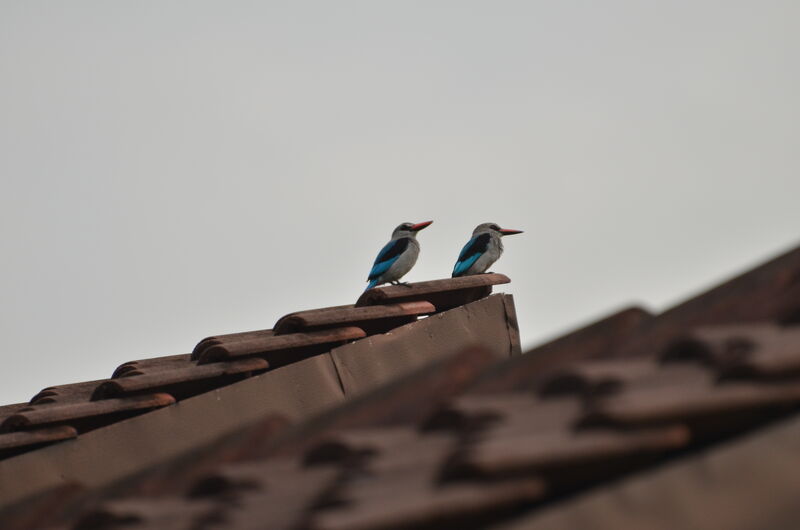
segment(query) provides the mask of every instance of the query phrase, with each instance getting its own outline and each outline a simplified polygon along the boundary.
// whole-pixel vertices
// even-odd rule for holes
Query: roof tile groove
[[[328,500],[331,508],[323,508],[312,517],[311,528],[330,529],[339,528],[360,529],[431,526],[448,522],[453,523],[484,512],[497,510],[509,504],[532,501],[541,496],[544,490],[542,482],[529,476],[520,482],[507,482],[493,487],[462,480],[440,483],[442,471],[459,444],[459,437],[451,434],[423,434],[406,426],[374,430],[348,430],[337,435],[337,442],[347,449],[346,453],[340,453],[340,462],[350,461],[361,470],[351,473]],[[325,443],[310,452],[319,454]],[[355,463],[346,455],[361,456]]]
[[[200,341],[195,347],[191,355],[192,360],[199,358],[201,351],[209,347],[216,345],[241,341],[245,341],[253,339],[262,339],[274,335],[274,332],[271,328],[266,330],[260,330],[207,337]]]
[[[11,449],[36,445],[72,438],[78,435],[76,429],[70,426],[65,425],[61,426],[0,434],[0,451],[5,451]]]
[[[610,397],[598,399],[587,416],[587,424],[601,423],[630,426],[638,426],[670,422],[701,421],[705,418],[713,416],[722,417],[727,414],[734,415],[748,409],[756,409],[784,405],[794,406],[800,404],[800,382],[763,384],[753,383],[732,383],[715,385],[682,387],[680,392],[676,392],[674,386],[665,386],[648,389],[644,388],[625,392]]]
[[[53,404],[42,406],[32,406],[21,410],[5,419],[0,426],[0,432],[7,432],[31,427],[55,424],[107,415],[148,410],[174,404],[175,400],[171,395],[164,393],[157,393],[153,394],[95,401],[88,401],[63,405]]]
[[[196,529],[270,527],[291,529],[490,528],[544,508],[560,509],[598,486],[618,484],[635,477],[714,450],[741,435],[800,412],[800,326],[793,325],[800,314],[800,248],[658,316],[634,307],[534,349],[527,355],[496,363],[494,355],[481,349],[462,350],[351,399],[313,419],[293,426],[241,427],[228,446],[219,441],[140,476],[111,493],[136,497],[137,509],[113,507],[100,493],[70,513],[85,513],[88,508],[129,517],[133,528],[154,528],[162,521],[191,522]],[[185,381],[186,374],[217,374],[238,363],[265,361],[274,369],[270,353],[288,350],[299,358],[302,349],[360,338],[486,293],[505,276],[488,275],[378,288],[365,292],[356,304],[288,314],[271,330],[207,337],[196,346],[192,362],[145,360],[127,363],[114,380],[100,384],[117,392],[138,393]],[[147,516],[148,495],[177,502]],[[70,401],[41,407],[41,413],[84,405]],[[71,392],[85,400],[86,388],[58,390],[67,401]],[[6,409],[7,421],[29,413],[14,406]],[[637,510],[634,518],[649,523],[653,510]],[[785,448],[776,447],[762,458],[783,458]],[[59,423],[42,420],[27,425],[39,430]],[[667,494],[678,500],[685,492],[675,483]],[[627,507],[637,499],[625,497],[620,503]],[[387,339],[403,341],[400,331]],[[385,338],[365,340],[364,346]]]
[[[567,368],[556,371],[544,381],[539,392],[544,396],[568,393],[596,394],[601,393],[611,393],[619,390],[625,383],[640,379],[659,370],[657,363],[650,359],[636,359],[623,361],[586,361],[575,363]]]
[[[435,313],[437,308],[428,301],[416,301],[374,306],[358,307],[353,306],[334,308],[329,308],[291,313],[279,319],[274,328],[277,335],[334,326],[355,326],[364,328],[371,324],[379,324],[378,321],[403,317],[411,317],[415,320],[417,316]]]
[[[224,341],[217,344],[197,349],[196,359],[202,364],[240,357],[262,354],[278,350],[293,349],[325,344],[337,344],[365,337],[366,333],[360,328],[352,326],[323,330],[293,333],[285,335],[268,335],[230,342]]]
[[[399,302],[428,301],[435,305],[439,311],[445,310],[460,306],[491,294],[492,286],[509,283],[510,279],[505,275],[493,273],[469,276],[447,279],[419,282],[406,285],[393,285],[373,288],[364,292],[356,303],[357,307]]]
[[[367,503],[319,512],[312,519],[310,528],[314,530],[357,530],[443,528],[464,528],[477,519],[521,505],[530,503],[542,497],[545,489],[543,483],[536,479],[524,479],[494,484],[477,484],[463,483],[447,485],[441,488],[427,487],[410,487]]]
[[[18,411],[29,407],[31,405],[28,403],[19,403],[17,404],[12,404],[8,405],[0,406],[0,424],[6,418],[12,415]]]
[[[300,468],[295,461],[276,460],[263,463],[251,462],[221,467],[219,471],[198,481],[191,492],[192,497],[200,499],[218,499],[229,505],[233,509],[222,509],[218,524],[211,524],[206,528],[259,528],[257,522],[269,522],[269,528],[296,528],[318,499],[328,491],[338,479],[342,471],[332,467],[307,469]]]
[[[665,351],[663,358],[667,361],[687,359],[700,361],[715,366],[723,377],[754,378],[784,378],[800,375],[800,326],[781,327],[767,323],[721,326],[698,328],[683,338],[675,342]]]
[[[691,329],[703,326],[768,322],[792,323],[792,316],[800,315],[800,284],[797,280],[800,275],[800,247],[791,251],[668,310],[649,322],[626,341],[623,347],[618,348],[612,355],[619,357],[627,357],[662,351],[669,344]]]
[[[535,388],[543,378],[549,377],[552,371],[579,360],[610,357],[612,353],[655,318],[652,314],[638,307],[631,307],[615,313],[597,322],[576,330],[531,350],[509,362],[500,364],[489,371],[476,383],[474,391],[484,393],[502,392]]]
[[[126,362],[119,366],[113,373],[112,378],[116,378],[131,375],[137,375],[184,367],[190,358],[190,354],[180,354],[175,355],[132,361]]]
[[[491,293],[491,285],[509,282],[504,275],[487,274],[480,277],[434,281],[398,287],[411,299],[402,300],[389,287],[374,291],[384,300],[376,305],[360,307],[346,305],[293,313],[281,319],[274,330],[269,329],[209,336],[198,343],[192,353],[134,360],[122,364],[114,372],[112,378],[44,388],[30,400],[32,407],[5,407],[5,414],[0,414],[0,428],[19,430],[44,425],[71,423],[80,433],[117,420],[138,411],[144,411],[164,404],[148,405],[128,398],[142,398],[155,393],[169,394],[172,401],[182,399],[228,384],[257,372],[275,368],[326,352],[332,348],[377,333],[381,333],[416,320],[420,316],[437,312],[437,307],[425,298],[434,297],[464,303]]]
[[[107,381],[99,385],[95,390],[92,396],[92,400],[105,399],[131,394],[157,390],[162,391],[171,390],[174,395],[175,387],[212,379],[218,379],[214,385],[219,386],[228,382],[222,377],[234,375],[249,375],[253,372],[266,370],[269,366],[268,362],[259,358],[253,358],[227,362],[223,362],[200,366],[184,362],[185,366],[179,369],[174,369],[142,375],[128,375]]]
[[[70,384],[48,387],[36,394],[30,401],[30,405],[56,404],[79,403],[77,402],[88,401],[92,393],[96,387],[107,380],[106,379]]]
[[[211,515],[215,507],[212,502],[192,502],[180,499],[130,499],[110,502],[84,516],[73,528],[77,530],[115,530],[121,528],[131,528],[137,530],[158,530],[162,529],[179,530],[193,530]]]
[[[554,430],[550,432],[536,432],[532,429],[526,434],[517,429],[515,435],[509,436],[505,430],[495,433],[491,430],[468,449],[460,465],[482,476],[522,476],[532,473],[579,467],[590,462],[602,461],[608,465],[615,459],[627,459],[639,453],[660,453],[685,446],[690,438],[689,429],[680,425],[625,431],[606,429],[592,429],[575,433],[567,430]]]
[[[423,422],[450,397],[462,393],[468,385],[496,359],[492,353],[484,348],[474,347],[431,362],[424,370],[414,376],[403,377],[368,394],[354,397],[335,413],[331,413],[305,429],[299,426],[297,431],[288,435],[285,443],[278,452],[297,455],[329,439],[331,433],[347,429],[386,427]]]

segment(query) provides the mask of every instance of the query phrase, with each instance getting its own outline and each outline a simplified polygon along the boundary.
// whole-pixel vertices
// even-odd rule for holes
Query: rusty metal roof
[[[592,527],[593,510],[615,529],[659,527],[658,498],[587,502],[601,491],[653,476],[659,493],[668,497],[674,529],[697,526],[700,511],[705,527],[726,527],[725,502],[719,499],[706,510],[698,510],[696,498],[680,498],[683,485],[695,486],[698,470],[671,475],[671,482],[657,478],[701,455],[711,454],[742,440],[769,436],[771,426],[796,423],[800,404],[800,248],[657,316],[634,307],[503,362],[485,349],[461,349],[300,424],[277,428],[274,416],[108,489],[82,491],[66,500],[62,490],[52,492],[4,514],[8,528],[29,528],[32,506],[57,506],[35,521],[73,529],[216,528],[357,529],[527,528],[545,514],[554,528]],[[256,358],[271,366],[288,358],[270,358],[269,341],[299,333],[297,352],[334,340],[329,331],[354,327],[369,335],[388,323],[431,312],[426,303],[441,311],[452,300],[468,300],[486,284],[454,284],[451,296],[437,280],[415,289],[396,285],[363,297],[356,305],[287,315],[274,332],[207,338],[194,352],[194,369]],[[760,488],[797,491],[787,472],[771,483],[768,474],[758,474]],[[86,387],[64,388],[53,395],[93,396],[108,380]],[[800,457],[800,445],[782,446],[783,456],[773,456],[763,442],[759,459]],[[764,506],[752,506],[750,519],[768,525],[774,518]],[[747,501],[738,490],[719,488],[741,513]],[[375,313],[358,311],[381,301],[391,310]],[[15,404],[0,412],[10,418],[26,413]],[[128,368],[144,372],[156,362],[139,361]],[[141,396],[154,396],[156,388],[144,385]],[[109,400],[131,398],[124,389]],[[488,275],[473,281],[501,281]],[[226,353],[207,353],[220,346]]]

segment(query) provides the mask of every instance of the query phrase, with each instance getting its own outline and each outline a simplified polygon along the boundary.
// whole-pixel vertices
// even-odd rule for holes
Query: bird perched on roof
[[[473,275],[485,272],[501,255],[503,251],[503,245],[500,238],[504,236],[522,233],[520,230],[504,229],[494,223],[484,223],[477,226],[472,233],[472,237],[462,249],[453,270],[452,277]]]
[[[369,274],[367,290],[384,283],[390,282],[394,284],[400,284],[399,279],[409,272],[416,262],[419,254],[420,246],[416,238],[417,232],[429,226],[433,221],[428,221],[415,224],[409,223],[404,223],[398,226],[393,232],[390,240],[380,251]]]

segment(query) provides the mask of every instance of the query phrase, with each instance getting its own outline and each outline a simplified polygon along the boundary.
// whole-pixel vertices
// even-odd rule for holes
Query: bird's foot
[[[397,285],[401,285],[407,287],[412,287],[409,282],[398,282]]]

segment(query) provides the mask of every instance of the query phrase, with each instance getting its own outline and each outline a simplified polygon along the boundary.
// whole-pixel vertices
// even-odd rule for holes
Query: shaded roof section
[[[760,465],[772,470],[786,464],[781,455],[797,456],[797,444],[784,443],[796,429],[800,400],[800,326],[791,315],[800,314],[800,297],[785,299],[800,277],[800,252],[795,251],[709,292],[706,315],[702,295],[657,317],[632,308],[520,356],[499,362],[489,352],[466,350],[446,357],[302,424],[282,430],[271,429],[272,417],[188,456],[119,484],[116,488],[75,495],[66,507],[63,490],[37,499],[40,507],[57,501],[63,504],[38,522],[57,523],[73,529],[155,528],[167,521],[174,528],[251,528],[269,521],[271,528],[343,529],[436,528],[526,528],[545,520],[553,528],[590,527],[595,519],[609,522],[607,528],[691,528],[702,522],[714,527],[728,527],[725,504],[736,501],[739,518],[768,526],[793,514],[784,491],[796,492],[796,473],[757,473]],[[712,477],[720,482],[736,473],[736,457],[745,458],[763,490],[781,489],[774,502],[749,507],[736,487],[718,488],[713,509],[702,511],[699,499],[679,496],[685,487],[702,496],[694,460],[723,450]],[[612,495],[593,501],[608,487],[623,490],[635,481],[649,481],[633,502]],[[670,500],[672,526],[663,526],[663,512],[647,508],[660,502],[663,495]],[[31,508],[4,514],[11,529]],[[781,454],[771,455],[770,442],[783,439]],[[776,457],[780,463],[758,464]],[[741,297],[753,297],[752,307]]]
[[[532,349],[512,363],[496,367],[504,373],[492,373],[487,379],[485,390],[514,384],[515,378],[522,388],[550,370],[579,359],[646,356],[656,354],[692,328],[712,325],[758,323],[766,322],[781,325],[800,324],[800,246],[764,264],[742,274],[686,301],[656,316],[639,307],[631,307]]]
[[[303,311],[284,316],[270,329],[207,337],[199,342],[191,353],[130,361],[119,366],[109,379],[54,386],[43,389],[27,403],[0,407],[0,460],[93,430],[259,374],[327,352],[336,347],[416,321],[419,317],[435,314],[489,295],[493,285],[508,283],[510,279],[500,274],[487,274],[474,277],[432,281],[397,287],[390,286],[370,289],[357,304]]]

